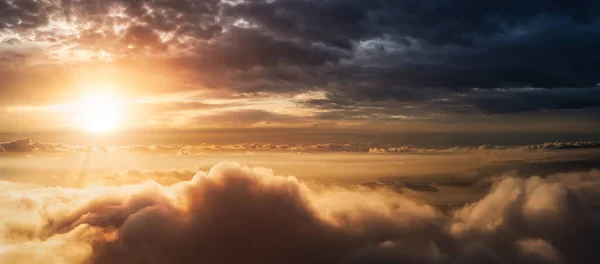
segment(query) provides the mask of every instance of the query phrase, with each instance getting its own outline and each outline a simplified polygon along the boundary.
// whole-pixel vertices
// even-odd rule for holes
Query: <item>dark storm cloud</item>
[[[600,87],[593,87],[591,88],[567,89],[560,89],[560,88],[548,90],[542,89],[510,89],[480,90],[460,96],[454,98],[455,102],[449,102],[450,104],[467,105],[471,105],[484,112],[493,114],[498,113],[506,113],[523,112],[541,110],[564,109],[593,108],[600,107]]]
[[[216,67],[221,69],[250,71],[254,68],[275,68],[279,66],[288,64],[307,67],[323,65],[329,63],[337,63],[344,55],[344,53],[329,47],[308,42],[299,41],[288,39],[281,39],[277,37],[266,33],[259,29],[243,28],[232,28],[230,33],[215,39],[215,42],[205,45],[199,46],[197,51],[201,54],[196,63],[205,67]]]
[[[430,87],[451,88],[494,87],[511,85],[552,87],[565,86],[590,86],[598,82],[593,70],[585,66],[598,64],[598,55],[593,50],[599,40],[598,16],[600,7],[595,1],[562,2],[536,1],[524,3],[513,1],[500,1],[492,4],[475,1],[448,2],[444,1],[270,1],[251,1],[231,8],[233,13],[281,35],[313,41],[348,49],[357,49],[361,41],[387,39],[403,52],[388,51],[383,43],[378,50],[388,57],[387,62],[396,61],[383,68],[370,68],[358,65],[359,76],[372,75],[372,80],[382,79],[383,84],[407,87]],[[393,87],[380,87],[384,89],[393,89]]]
[[[348,96],[337,92],[322,99],[310,99],[299,102],[303,105],[327,111],[318,113],[318,117],[322,119],[376,119],[381,118],[385,119],[419,117],[425,117],[437,115],[466,114],[505,114],[548,111],[557,110],[576,110],[586,108],[593,113],[598,111],[600,104],[600,86],[572,88],[512,88],[476,89],[460,92],[438,91],[434,89],[405,89],[398,91],[405,94],[400,99],[384,98],[376,99],[372,98],[386,94],[382,90],[380,94],[372,94],[371,100],[361,100],[360,98],[369,98],[366,91],[361,91],[358,97],[354,91]]]
[[[600,66],[600,4],[596,1],[502,1],[484,2],[471,0],[453,1],[341,1],[297,1],[293,0],[236,2],[176,0],[136,1],[0,1],[0,31],[26,34],[35,40],[42,40],[94,50],[105,50],[119,58],[143,55],[152,57],[157,65],[167,65],[183,80],[217,89],[225,89],[233,93],[262,92],[293,94],[309,90],[324,90],[335,103],[318,103],[324,109],[388,101],[384,111],[397,115],[418,116],[428,112],[471,113],[473,108],[482,113],[509,113],[543,110],[591,108],[598,100],[597,86]],[[79,34],[66,36],[38,29],[55,20],[65,17],[76,23],[92,25],[79,29]],[[367,115],[338,111],[324,114],[323,119],[356,119]],[[523,88],[540,88],[529,92],[499,92],[493,89]],[[393,104],[411,102],[410,108],[398,109]],[[19,43],[23,38],[5,39],[5,43]],[[440,99],[450,99],[448,103],[438,104]]]
[[[392,34],[399,37],[402,43],[410,43],[409,38],[423,40],[432,45],[454,44],[464,46],[471,45],[480,38],[486,38],[511,30],[523,22],[539,16],[564,16],[580,24],[589,23],[597,18],[600,6],[594,1],[531,1],[524,3],[517,1],[498,1],[492,4],[469,0],[456,2],[438,1],[390,1],[386,0],[364,1],[304,1],[282,0],[280,1],[247,1],[232,8],[230,13],[243,17],[279,33],[308,39],[350,49],[358,41],[386,34]]]
[[[562,2],[536,1],[524,3],[511,1],[484,3],[476,1],[462,1],[449,3],[444,1],[293,1],[250,1],[230,8],[228,13],[242,17],[260,28],[291,39],[300,39],[351,51],[354,56],[340,64],[320,66],[317,74],[305,75],[315,70],[305,68],[296,70],[303,79],[295,81],[300,89],[307,83],[329,91],[330,104],[321,102],[320,107],[326,109],[330,106],[338,110],[321,114],[326,119],[378,118],[367,113],[362,104],[372,105],[372,101],[390,101],[392,106],[382,108],[380,114],[391,113],[413,115],[415,107],[423,108],[421,115],[428,112],[465,113],[473,112],[494,113],[509,113],[540,110],[588,108],[596,106],[599,96],[593,87],[599,82],[597,70],[600,60],[596,47],[600,44],[600,5],[594,1]],[[475,89],[518,88],[535,87],[541,89],[531,92],[485,95],[481,93],[470,95]],[[397,109],[396,102],[412,102],[411,109]],[[448,103],[438,104],[435,100],[454,96],[458,98]],[[278,81],[279,87],[290,87],[285,81]],[[564,89],[559,92],[550,90],[563,87],[584,89]],[[256,74],[254,78],[269,77]],[[266,89],[260,86],[252,89]],[[459,98],[465,94],[467,99]]]
[[[55,10],[56,10],[56,6],[44,1],[28,0],[13,1],[3,0],[0,3],[0,30],[13,29],[29,29],[43,26],[49,22],[49,14]]]

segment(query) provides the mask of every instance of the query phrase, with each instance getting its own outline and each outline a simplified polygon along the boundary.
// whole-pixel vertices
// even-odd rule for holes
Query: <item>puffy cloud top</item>
[[[0,261],[11,263],[196,263],[200,261],[227,263],[395,263],[399,262],[420,263],[595,263],[600,228],[595,220],[598,202],[581,187],[598,191],[598,180],[592,172],[588,181],[580,181],[568,174],[556,175],[547,179],[536,177],[523,179],[507,178],[498,182],[484,198],[446,213],[400,194],[382,189],[328,187],[308,185],[292,177],[275,176],[270,169],[244,167],[234,163],[219,163],[206,172],[198,172],[192,179],[165,186],[149,181],[140,184],[117,187],[89,187],[81,189],[50,188],[5,182],[0,183],[1,192]]]

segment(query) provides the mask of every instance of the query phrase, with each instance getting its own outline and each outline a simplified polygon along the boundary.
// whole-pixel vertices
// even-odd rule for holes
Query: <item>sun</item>
[[[119,127],[122,116],[122,106],[118,98],[107,93],[93,93],[83,96],[78,103],[77,111],[80,126],[83,130],[94,133],[103,133],[115,131]]]

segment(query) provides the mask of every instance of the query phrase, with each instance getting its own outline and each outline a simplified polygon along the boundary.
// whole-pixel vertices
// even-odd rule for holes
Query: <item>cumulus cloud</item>
[[[189,180],[184,180],[168,186],[151,181],[133,185],[77,188],[51,188],[0,181],[0,220],[0,261],[10,263],[186,263],[208,262],[231,263],[391,263],[403,262],[418,263],[595,263],[595,248],[600,245],[598,237],[600,229],[595,219],[597,201],[575,188],[584,182],[572,180],[569,185],[554,178],[543,179],[534,177],[524,179],[508,178],[500,181],[481,199],[447,212],[400,194],[383,189],[373,190],[361,187],[346,188],[308,184],[291,177],[276,176],[270,169],[245,167],[238,164],[225,162],[215,165],[207,172],[199,171]]]

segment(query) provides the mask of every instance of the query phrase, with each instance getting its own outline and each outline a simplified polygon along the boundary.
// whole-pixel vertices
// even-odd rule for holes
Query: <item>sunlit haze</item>
[[[345,0],[0,0],[0,264],[410,264],[600,264],[600,129],[600,1]]]
[[[77,102],[77,106],[73,114],[78,116],[80,124],[84,130],[96,133],[110,132],[118,129],[124,112],[123,113],[122,105],[114,95],[111,95],[104,92],[104,93],[100,91],[83,96],[79,102]]]

